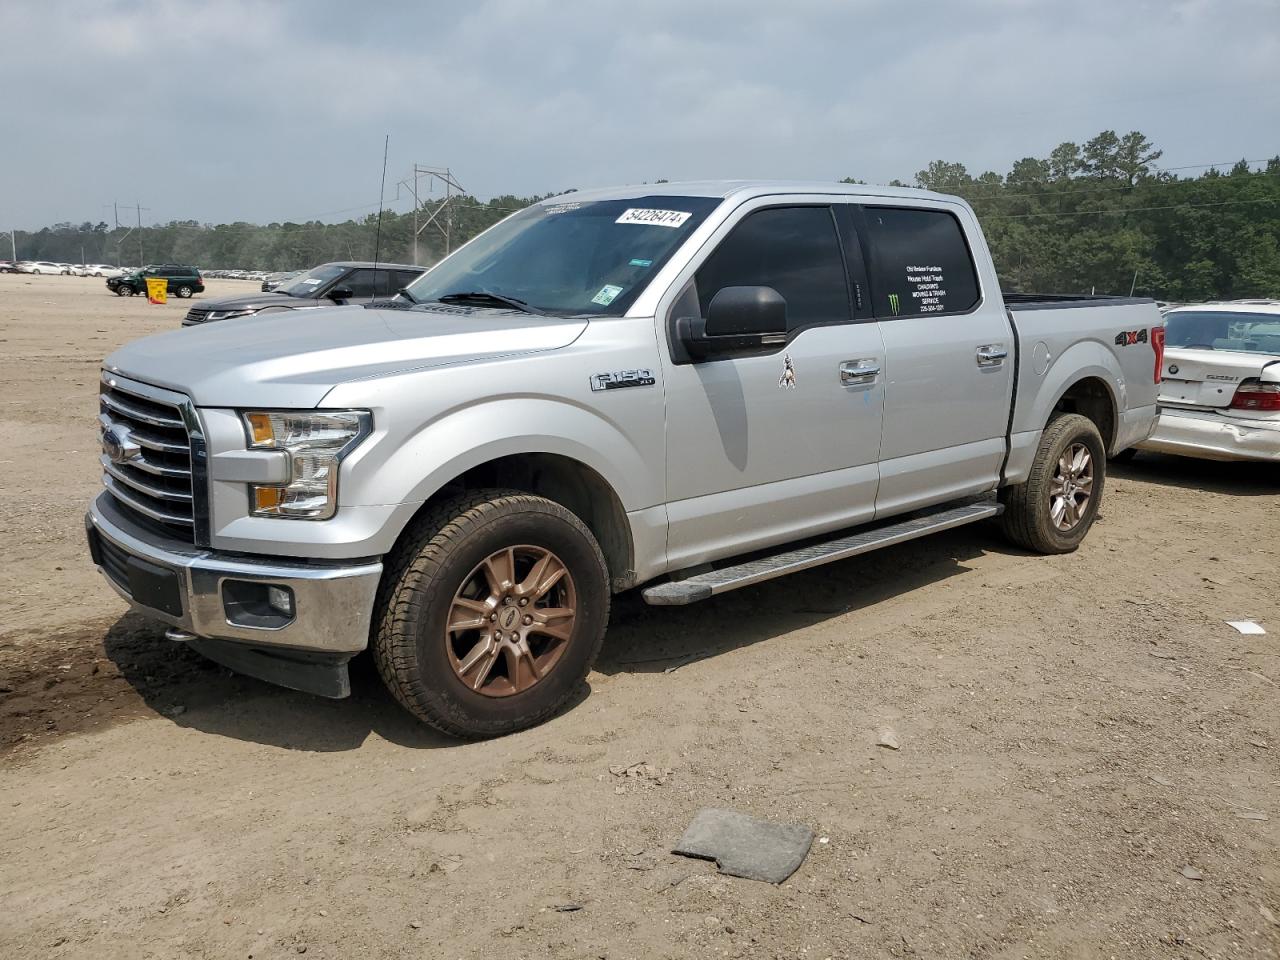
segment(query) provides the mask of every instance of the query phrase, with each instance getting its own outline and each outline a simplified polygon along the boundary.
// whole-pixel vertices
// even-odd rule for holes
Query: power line
[[[1259,199],[1234,200],[1200,203],[1188,203],[1109,210],[1086,210],[1071,212],[1061,212],[984,216],[983,221],[1010,219],[1078,217],[1096,215],[1126,215],[1132,213],[1164,210],[1205,208],[1232,205],[1242,205],[1266,203],[1280,206],[1280,199],[1272,198],[1261,198]]]

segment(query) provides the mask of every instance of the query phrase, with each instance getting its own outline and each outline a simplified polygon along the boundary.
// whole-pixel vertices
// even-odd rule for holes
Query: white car
[[[54,262],[44,261],[34,261],[21,268],[21,272],[32,274],[60,275],[67,272],[67,268]]]
[[[1177,307],[1166,314],[1166,341],[1159,398],[1161,412],[1153,433],[1138,449],[1216,460],[1280,461],[1280,301],[1256,300]]]
[[[86,265],[87,276],[106,278],[111,278],[123,276],[125,272],[122,268],[104,264]]]

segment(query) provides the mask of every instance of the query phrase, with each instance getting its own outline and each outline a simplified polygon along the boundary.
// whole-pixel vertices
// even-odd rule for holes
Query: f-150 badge
[[[590,377],[590,387],[592,391],[601,391],[632,387],[653,386],[656,382],[651,370],[646,368],[634,369],[595,374]]]
[[[783,372],[778,381],[778,387],[781,389],[795,389],[796,385],[796,376],[792,359],[789,354],[784,354],[783,360],[784,366]]]

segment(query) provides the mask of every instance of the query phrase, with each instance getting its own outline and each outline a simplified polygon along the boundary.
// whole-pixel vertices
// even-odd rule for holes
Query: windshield
[[[1166,320],[1166,346],[1171,348],[1221,350],[1280,355],[1280,315],[1255,314],[1235,312],[1193,311],[1168,313]]]
[[[556,314],[622,314],[666,260],[721,201],[717,198],[659,196],[577,203],[570,197],[562,200],[535,205],[491,228],[407,287],[410,297],[420,304],[465,294],[494,294],[521,302],[538,311]]]
[[[280,285],[274,292],[281,293],[297,297],[313,297],[318,289],[345,273],[348,268],[338,265],[329,264],[316,267],[291,281]]]

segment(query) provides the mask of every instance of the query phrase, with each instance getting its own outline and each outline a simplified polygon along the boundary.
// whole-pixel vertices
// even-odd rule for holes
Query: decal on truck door
[[[783,372],[778,381],[778,387],[781,389],[795,389],[796,385],[796,376],[792,359],[788,353],[783,356],[784,367]]]

